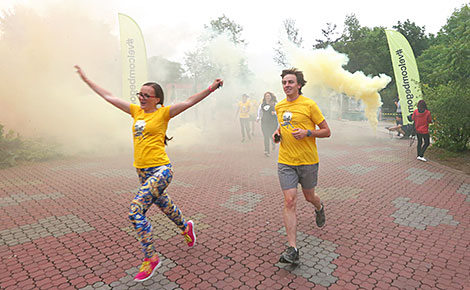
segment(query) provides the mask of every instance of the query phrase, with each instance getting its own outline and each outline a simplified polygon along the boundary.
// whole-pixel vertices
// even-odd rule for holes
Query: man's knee
[[[284,204],[287,209],[295,209],[296,205],[297,198],[296,193],[295,191],[295,193],[287,191],[288,192],[284,192]]]

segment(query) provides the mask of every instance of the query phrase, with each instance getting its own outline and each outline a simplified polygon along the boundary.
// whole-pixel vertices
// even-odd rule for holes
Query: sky
[[[321,29],[326,27],[326,23],[337,24],[340,32],[346,15],[355,14],[361,25],[370,27],[379,26],[390,28],[399,21],[403,22],[409,19],[420,26],[425,26],[427,32],[436,34],[453,11],[469,1],[457,0],[436,1],[416,0],[395,0],[391,1],[375,0],[364,0],[348,1],[340,0],[318,1],[307,0],[287,1],[256,1],[252,0],[220,1],[199,0],[195,1],[184,1],[104,0],[97,1],[83,0],[90,16],[101,20],[113,28],[114,33],[118,34],[117,12],[127,14],[137,22],[143,32],[149,56],[160,55],[172,60],[181,61],[187,51],[193,49],[204,25],[224,14],[243,27],[242,37],[248,42],[247,53],[252,53],[255,59],[272,58],[272,49],[279,38],[283,20],[288,18],[294,19],[306,47],[310,47],[317,38],[321,38]],[[55,0],[1,0],[0,10],[10,9],[17,4],[23,4],[40,10],[52,3],[60,3],[66,5],[74,0],[59,1]]]

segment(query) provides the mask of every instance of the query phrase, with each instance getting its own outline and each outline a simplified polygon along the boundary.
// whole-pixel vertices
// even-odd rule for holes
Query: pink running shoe
[[[188,221],[186,229],[182,234],[185,238],[188,246],[191,247],[192,247],[195,245],[196,241],[196,236],[194,230],[194,223],[191,219],[190,221]]]
[[[161,263],[159,258],[157,256],[157,260],[153,262],[152,263],[151,258],[145,258],[139,270],[139,273],[135,276],[134,281],[141,282],[148,280],[152,276],[155,271],[160,265]]]

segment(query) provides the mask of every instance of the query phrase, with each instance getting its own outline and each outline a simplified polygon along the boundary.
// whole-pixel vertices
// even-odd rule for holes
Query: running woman
[[[189,247],[193,247],[196,242],[193,220],[186,221],[181,211],[165,191],[172,179],[173,173],[171,164],[165,150],[165,145],[169,139],[166,135],[169,120],[201,101],[223,84],[222,79],[217,79],[206,89],[190,97],[185,101],[169,106],[163,106],[164,96],[161,86],[154,82],[145,83],[137,94],[140,106],[117,97],[88,79],[80,67],[75,65],[77,72],[81,78],[91,89],[105,100],[126,113],[131,115],[133,119],[134,162],[141,185],[130,206],[129,218],[135,229],[144,253],[144,259],[138,273],[135,277],[135,281],[141,282],[149,279],[160,265],[160,260],[154,246],[152,234],[152,225],[145,215],[152,204],[156,204],[160,209],[181,231]]]

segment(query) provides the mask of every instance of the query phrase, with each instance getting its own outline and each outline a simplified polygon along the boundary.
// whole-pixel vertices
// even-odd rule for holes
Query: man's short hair
[[[291,74],[296,75],[297,83],[301,86],[299,90],[299,94],[302,94],[301,90],[304,85],[305,85],[307,81],[304,78],[303,72],[298,70],[295,68],[292,68],[288,69],[284,69],[281,74],[281,78],[285,78],[283,77],[289,74]]]

